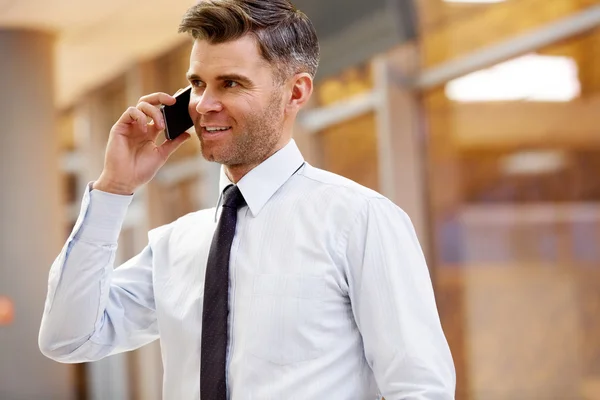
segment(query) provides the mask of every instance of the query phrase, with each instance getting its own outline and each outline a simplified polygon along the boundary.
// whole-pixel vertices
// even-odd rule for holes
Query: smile
[[[223,131],[230,129],[232,127],[204,127],[205,130],[210,133],[216,132]]]
[[[231,127],[202,127],[202,137],[210,139],[217,138],[227,133],[231,130]]]

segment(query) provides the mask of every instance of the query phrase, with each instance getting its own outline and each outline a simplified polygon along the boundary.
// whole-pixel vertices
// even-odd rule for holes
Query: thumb
[[[166,140],[159,146],[158,150],[165,160],[169,158],[171,154],[175,152],[184,142],[191,138],[191,134],[184,132],[176,138],[172,140]]]

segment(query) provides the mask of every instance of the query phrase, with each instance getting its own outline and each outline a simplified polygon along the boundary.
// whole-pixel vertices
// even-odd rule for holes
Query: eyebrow
[[[253,86],[254,84],[252,80],[245,76],[238,74],[233,73],[229,74],[225,74],[217,76],[217,81],[236,81],[241,83],[247,86]],[[197,80],[203,80],[197,74],[191,73],[187,73],[186,76],[188,81]]]

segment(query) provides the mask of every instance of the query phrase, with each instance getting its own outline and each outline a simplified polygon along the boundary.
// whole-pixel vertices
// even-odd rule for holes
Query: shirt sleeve
[[[346,252],[349,282],[349,294],[356,322],[363,338],[365,356],[373,372],[382,395],[387,400],[444,400],[455,399],[455,371],[449,347],[441,326],[428,269],[411,221],[403,211],[387,199],[370,199],[354,223],[348,234]]]
[[[47,296],[39,336],[39,346],[45,356],[61,362],[85,362],[98,360],[109,355],[135,349],[158,338],[152,280],[152,251],[149,245],[139,254],[115,270],[113,266],[117,247],[117,240],[132,196],[121,196],[88,189],[83,199],[80,215],[70,236],[50,269]]]

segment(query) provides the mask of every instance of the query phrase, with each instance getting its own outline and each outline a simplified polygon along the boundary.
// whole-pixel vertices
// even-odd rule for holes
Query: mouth
[[[216,139],[227,134],[231,132],[232,128],[231,126],[215,127],[210,127],[202,126],[201,129],[201,134],[202,138],[207,139]]]

